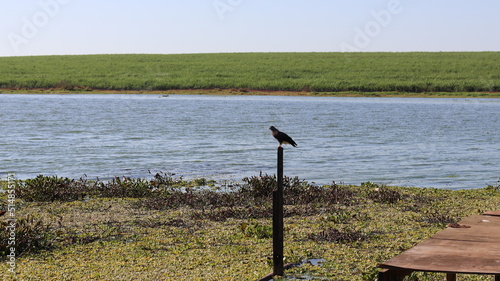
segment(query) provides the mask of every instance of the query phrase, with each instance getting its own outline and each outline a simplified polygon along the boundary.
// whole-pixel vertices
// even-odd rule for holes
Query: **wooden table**
[[[403,280],[404,277],[414,271],[433,272],[447,273],[447,280],[456,280],[456,273],[471,274],[479,274],[494,275],[496,281],[500,281],[500,212],[489,212],[482,215],[475,215],[467,218],[437,233],[430,238],[397,256],[379,265],[383,269],[379,274],[378,280],[393,281]]]

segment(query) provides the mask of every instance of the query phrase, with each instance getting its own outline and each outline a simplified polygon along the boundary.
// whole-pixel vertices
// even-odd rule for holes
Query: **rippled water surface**
[[[0,99],[0,177],[12,172],[19,178],[33,177],[39,174],[64,176],[75,178],[82,176],[106,178],[123,175],[135,177],[149,176],[148,172],[166,171],[189,177],[203,177],[217,179],[239,179],[261,172],[275,174],[277,143],[270,134],[269,126],[273,125],[290,135],[299,144],[298,148],[285,146],[285,174],[324,184],[334,181],[355,184],[368,181],[393,185],[448,188],[477,188],[496,183],[500,175],[499,163],[500,155],[500,100],[492,99],[348,98],[245,96],[178,96],[162,97],[155,95],[11,95],[1,94]]]

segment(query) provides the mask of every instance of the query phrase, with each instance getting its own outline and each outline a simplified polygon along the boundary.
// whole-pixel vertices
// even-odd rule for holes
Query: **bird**
[[[297,145],[293,139],[285,133],[282,132],[277,129],[273,126],[272,126],[269,128],[272,132],[273,137],[277,139],[280,144],[280,148],[282,144],[289,144],[295,147],[297,147]]]

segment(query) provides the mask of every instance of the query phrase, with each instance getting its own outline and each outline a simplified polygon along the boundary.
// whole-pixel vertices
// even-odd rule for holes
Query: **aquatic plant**
[[[12,220],[4,220],[0,221],[0,227],[2,230],[0,237],[0,258],[4,259],[11,254],[11,249],[14,249],[14,258],[18,258],[24,254],[29,253],[34,253],[43,250],[53,249],[54,245],[53,240],[54,236],[50,229],[50,226],[39,219],[35,218],[35,216],[30,214],[23,218]]]
[[[139,178],[134,179],[127,177],[114,177],[111,181],[105,182],[100,182],[95,186],[95,190],[94,194],[101,197],[128,197],[133,198],[150,196],[152,192],[152,186],[150,183],[150,181]]]
[[[39,201],[44,202],[82,200],[90,191],[84,182],[72,179],[53,176],[46,176],[40,175],[33,179],[28,179],[24,181],[16,181],[16,193],[18,197],[26,201]]]
[[[145,197],[105,197],[93,192],[85,200],[42,202],[20,200],[18,204],[22,207],[22,214],[33,218],[31,240],[40,237],[44,239],[35,247],[29,246],[18,262],[17,278],[24,280],[46,278],[56,279],[105,279],[107,275],[122,280],[140,279],[159,280],[163,279],[192,280],[199,278],[206,280],[256,280],[271,272],[271,201],[265,189],[274,176],[254,177],[251,182],[232,183],[218,190],[177,186],[176,179],[156,178],[138,180],[138,182],[122,178],[113,182],[121,196],[128,194],[117,183],[133,189],[147,187],[152,191],[143,193]],[[446,226],[442,223],[455,222],[466,216],[500,208],[500,192],[490,188],[463,190],[397,187],[371,183],[356,186],[335,184],[319,186],[289,177],[288,184],[290,193],[285,206],[285,261],[296,263],[308,258],[320,258],[325,260],[321,266],[305,265],[285,271],[288,276],[308,276],[313,279],[332,280],[374,280],[379,264],[420,242]],[[420,280],[443,280],[442,274],[416,274],[411,277]],[[102,182],[81,179],[91,191]],[[466,280],[488,280],[486,276],[465,276]],[[6,272],[6,264],[1,263],[0,272]],[[377,194],[383,186],[383,195]]]
[[[336,228],[332,228],[316,233],[309,234],[308,237],[309,239],[320,242],[350,242],[361,241],[367,239],[368,235],[360,230],[354,229],[352,227],[348,227],[340,230]]]
[[[240,224],[239,228],[243,234],[247,237],[253,237],[259,239],[271,238],[272,236],[272,227],[268,225],[262,225],[257,222],[252,224],[246,223],[244,223]]]
[[[370,189],[368,192],[368,198],[373,200],[374,202],[383,203],[388,203],[390,204],[395,203],[402,199],[402,194],[396,190],[390,189],[388,188],[384,185],[375,184],[371,182],[365,182],[367,183],[362,183],[362,186]]]

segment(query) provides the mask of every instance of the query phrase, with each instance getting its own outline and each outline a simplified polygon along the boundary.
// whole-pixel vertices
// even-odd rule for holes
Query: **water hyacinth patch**
[[[176,280],[257,280],[272,271],[271,232],[271,204],[264,188],[273,176],[255,176],[251,182],[244,181],[216,190],[205,188],[189,188],[162,183],[154,178],[140,180],[151,185],[150,192],[136,198],[137,193],[122,193],[118,196],[103,197],[97,191],[77,200],[45,201],[19,200],[19,219],[34,217],[30,228],[38,228],[37,237],[48,237],[49,244],[40,243],[36,251],[26,251],[17,261],[17,278],[24,280],[46,278],[59,279],[105,279],[109,278],[125,280],[137,279]],[[308,276],[314,280],[375,280],[378,264],[406,250],[445,227],[445,223],[457,221],[461,218],[486,211],[500,209],[500,192],[494,187],[458,191],[427,188],[394,187],[371,183],[358,186],[332,185],[316,186],[305,181],[287,178],[289,192],[285,206],[285,261],[295,263],[310,259],[323,259],[321,266],[308,264],[285,271],[287,276]],[[413,280],[443,280],[443,274],[413,274]],[[141,184],[133,185],[122,178],[112,184],[128,182],[124,186],[141,190]],[[2,278],[8,278],[7,265],[2,262],[0,269]],[[488,276],[464,276],[468,280],[490,280]],[[94,183],[86,182],[92,188]]]

